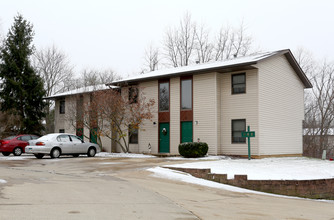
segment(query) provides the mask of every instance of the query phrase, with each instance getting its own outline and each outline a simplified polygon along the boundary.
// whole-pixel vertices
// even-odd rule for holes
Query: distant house
[[[251,140],[251,154],[255,157],[274,155],[302,155],[302,140],[303,136],[302,123],[304,116],[304,89],[313,87],[289,50],[281,50],[237,58],[232,60],[209,63],[156,71],[117,81],[112,82],[108,85],[120,87],[121,93],[126,96],[130,94],[131,87],[135,86],[141,89],[146,98],[156,100],[153,121],[145,121],[134,140],[129,140],[131,152],[178,155],[178,145],[183,142],[198,141],[207,142],[209,146],[209,154],[214,155],[224,154],[233,155],[248,155],[247,140],[241,134],[248,127],[257,134]],[[61,102],[71,95],[64,95],[56,98],[56,105],[56,129],[68,127],[57,114],[61,114]]]

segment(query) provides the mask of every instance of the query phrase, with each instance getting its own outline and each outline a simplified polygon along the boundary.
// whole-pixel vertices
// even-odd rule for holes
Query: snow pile
[[[111,153],[105,152],[101,152],[97,154],[96,153],[96,157],[100,157],[113,158],[153,158],[156,156],[148,155],[141,154],[127,153]]]
[[[7,183],[7,181],[2,179],[0,179],[0,183],[3,184]]]
[[[287,158],[276,158],[254,159],[250,160],[246,159],[226,159],[214,161],[206,161],[173,165],[169,167],[196,168],[211,168],[211,173],[227,174],[229,179],[233,179],[235,174],[244,174],[248,175],[248,179],[255,180],[300,180],[321,179],[334,178],[334,162],[330,161],[300,157],[291,157]]]

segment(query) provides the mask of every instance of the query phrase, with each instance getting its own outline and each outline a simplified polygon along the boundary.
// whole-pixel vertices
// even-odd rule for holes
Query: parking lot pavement
[[[108,158],[100,157],[90,158],[82,156],[78,158],[66,157],[55,159],[46,158],[40,160],[30,156],[6,158],[0,156],[0,219],[103,219],[252,219],[334,219],[333,204],[311,200],[284,198],[251,194],[245,194],[227,191],[170,180],[153,177],[147,168],[175,163],[182,163],[182,161],[170,161],[166,158]]]
[[[83,157],[77,158],[61,158],[53,160],[48,158],[40,160],[30,157],[23,157],[20,159],[14,158],[3,160],[0,159],[0,179],[7,182],[0,184],[0,219],[103,219],[155,219],[159,216],[159,219],[198,219],[196,216],[167,198],[147,189],[112,175],[108,175],[98,171],[94,171],[94,166],[100,166],[104,159]]]

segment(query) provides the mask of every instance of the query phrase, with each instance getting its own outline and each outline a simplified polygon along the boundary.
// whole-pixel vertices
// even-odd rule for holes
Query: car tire
[[[34,154],[34,156],[38,159],[42,159],[44,156],[44,154]]]
[[[71,156],[75,157],[79,157],[79,154],[74,154]]]
[[[21,148],[19,147],[15,147],[13,151],[14,156],[20,156],[22,153],[23,152]]]
[[[52,150],[50,154],[51,158],[59,158],[59,157],[61,153],[59,148],[56,148],[52,149]]]
[[[89,157],[94,157],[96,153],[96,149],[94,147],[90,147],[88,150],[87,155]]]
[[[2,152],[2,155],[5,156],[9,156],[10,154],[10,152]]]

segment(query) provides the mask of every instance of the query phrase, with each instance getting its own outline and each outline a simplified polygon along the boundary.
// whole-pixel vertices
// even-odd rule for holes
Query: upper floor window
[[[160,112],[165,111],[169,111],[169,82],[162,82],[164,83],[159,83],[159,110]]]
[[[185,80],[181,80],[181,109],[184,110],[191,110],[192,108],[192,79],[187,79]]]
[[[138,101],[138,92],[139,92],[138,88],[134,87],[129,87],[129,100],[130,104],[135,103],[139,102]]]
[[[65,114],[65,99],[61,99],[63,100],[60,100],[59,105],[59,114]]]
[[[246,92],[246,74],[244,73],[240,73],[242,74],[236,74],[232,75],[232,94],[241,94]]]
[[[246,143],[246,138],[244,137],[242,137],[242,132],[246,131],[246,120],[244,119],[239,119],[237,120],[232,120],[232,143]]]

